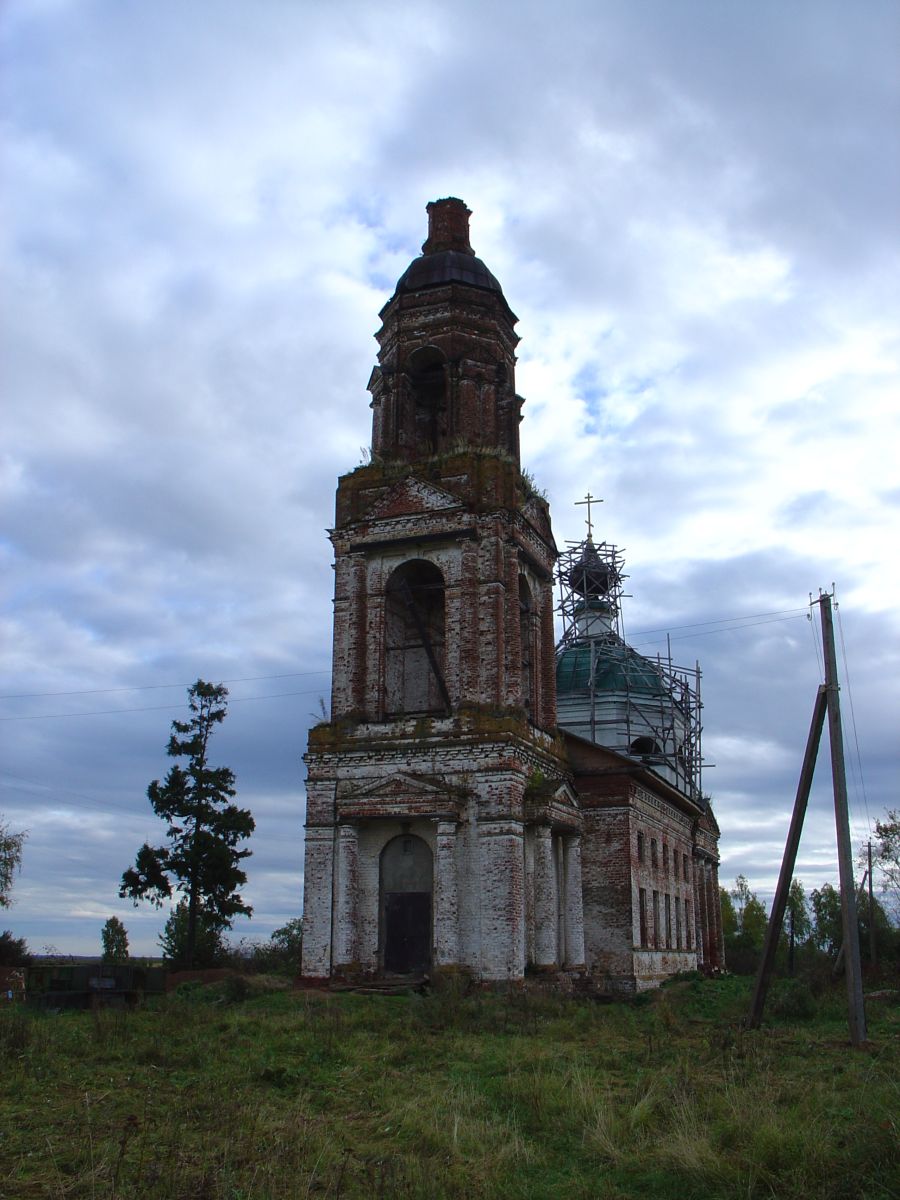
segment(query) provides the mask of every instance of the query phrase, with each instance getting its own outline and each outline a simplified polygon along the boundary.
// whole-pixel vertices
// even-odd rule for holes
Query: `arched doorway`
[[[380,855],[380,887],[381,905],[380,940],[384,970],[393,973],[408,973],[425,970],[431,965],[431,944],[433,867],[431,849],[421,838],[405,833],[387,843]]]

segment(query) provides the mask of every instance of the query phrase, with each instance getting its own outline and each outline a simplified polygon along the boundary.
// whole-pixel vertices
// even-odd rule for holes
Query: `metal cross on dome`
[[[592,542],[592,531],[591,508],[592,503],[601,504],[603,500],[592,496],[591,492],[587,492],[584,500],[574,502],[576,506],[583,505],[587,505],[587,514],[586,523],[588,532],[587,536],[587,540]]]

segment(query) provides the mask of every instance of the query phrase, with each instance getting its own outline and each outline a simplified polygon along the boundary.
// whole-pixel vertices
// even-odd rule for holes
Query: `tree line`
[[[793,975],[797,969],[836,962],[843,942],[840,890],[827,882],[807,893],[801,880],[793,879],[790,886],[776,961],[783,972]],[[736,973],[754,973],[760,962],[768,918],[765,904],[750,887],[747,877],[739,875],[731,889],[719,888],[727,969]],[[869,964],[872,941],[869,930],[874,928],[874,940],[878,962],[897,964],[900,960],[900,931],[893,917],[893,898],[890,891],[883,891],[881,898],[874,896],[870,905],[868,893],[860,889],[857,906],[861,955],[864,964]],[[900,848],[900,825],[895,814],[888,814],[898,830],[894,835]]]

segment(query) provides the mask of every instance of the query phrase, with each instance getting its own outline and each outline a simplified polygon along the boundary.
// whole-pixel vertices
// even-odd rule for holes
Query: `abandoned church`
[[[369,382],[373,415],[371,461],[339,479],[332,539],[335,559],[333,674],[330,720],[311,729],[308,746],[302,973],[310,983],[458,971],[487,984],[541,977],[562,987],[624,993],[653,986],[674,972],[722,965],[716,821],[701,788],[699,673],[638,654],[622,637],[623,559],[615,545],[595,541],[588,508],[587,539],[559,554],[551,529],[548,504],[520,471],[519,430],[523,400],[515,391],[516,321],[498,282],[469,245],[469,209],[451,197],[428,204],[429,236],[380,314],[378,363]],[[562,635],[556,643],[554,613],[560,614]]]

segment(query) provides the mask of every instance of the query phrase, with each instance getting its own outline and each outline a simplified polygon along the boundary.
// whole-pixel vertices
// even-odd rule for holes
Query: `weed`
[[[0,1063],[9,1064],[23,1057],[32,1041],[33,1022],[19,1004],[6,1004],[0,1010]]]
[[[795,1020],[807,1020],[814,1016],[817,1008],[816,1000],[808,983],[799,979],[785,979],[776,981],[772,989],[770,1004],[770,1011],[773,1016]]]

